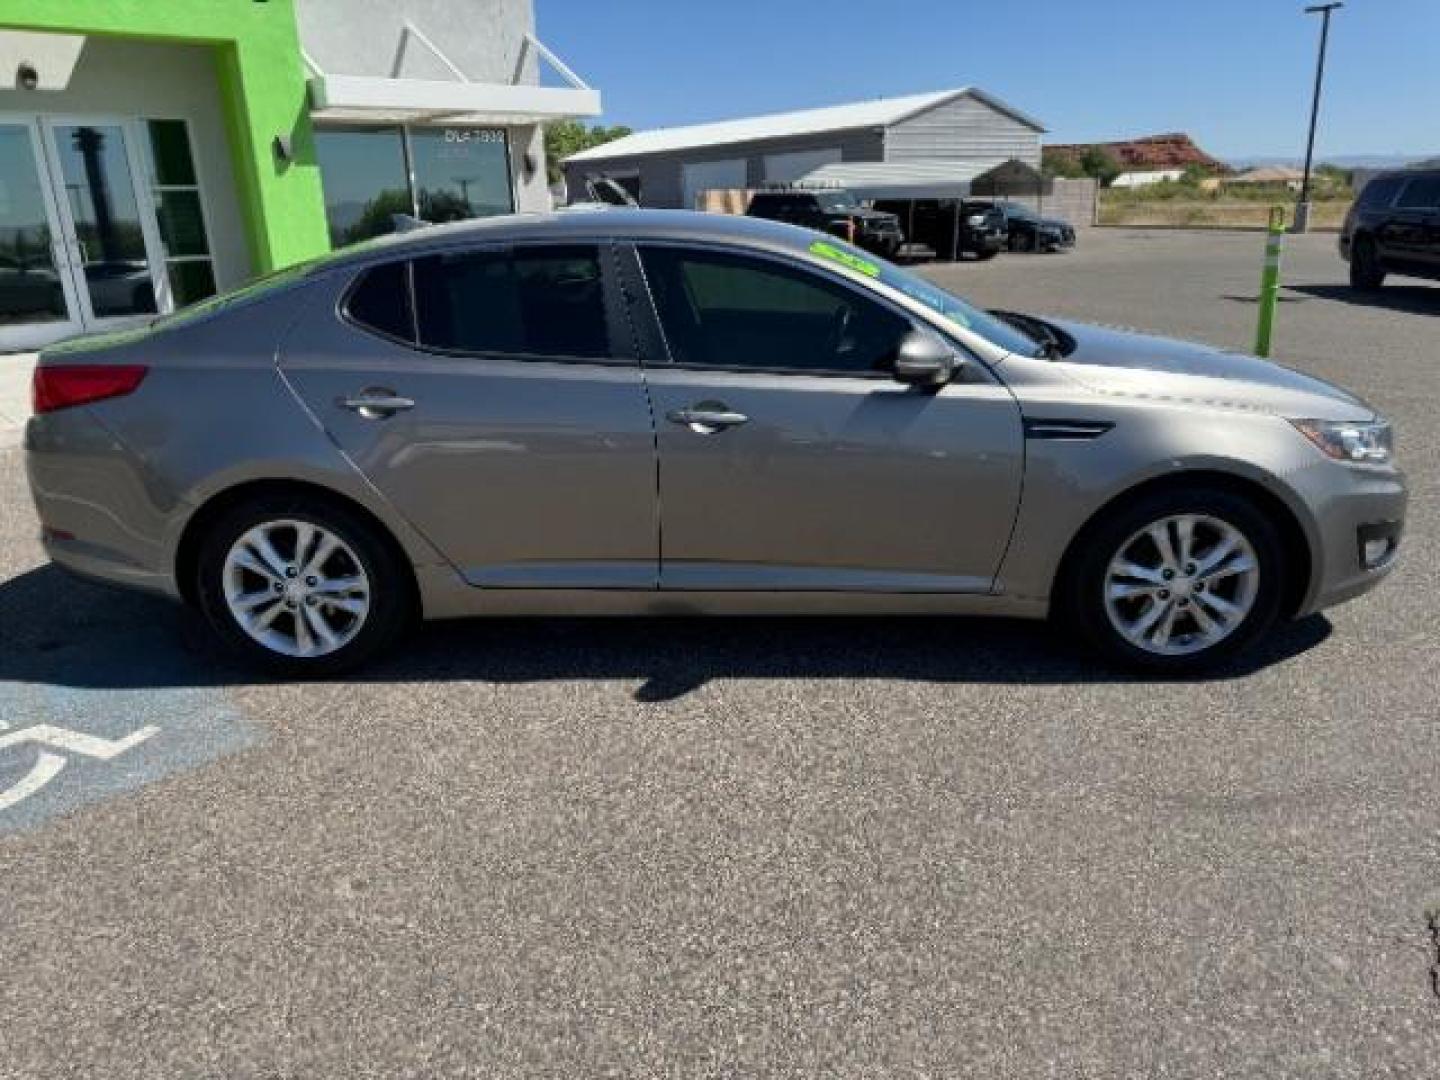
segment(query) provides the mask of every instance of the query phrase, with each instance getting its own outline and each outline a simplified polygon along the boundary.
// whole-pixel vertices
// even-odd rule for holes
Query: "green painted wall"
[[[306,97],[306,80],[292,0],[0,0],[0,28],[130,37],[211,45],[214,50],[218,83],[225,105],[239,197],[257,270],[275,269],[329,250],[322,191]],[[293,141],[294,160],[282,165],[271,150],[275,136],[286,135]]]

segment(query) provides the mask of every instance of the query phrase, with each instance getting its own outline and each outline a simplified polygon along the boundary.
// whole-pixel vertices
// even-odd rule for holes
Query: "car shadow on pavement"
[[[420,629],[391,655],[347,677],[347,681],[370,683],[477,681],[505,684],[592,679],[642,679],[634,699],[644,702],[674,701],[715,679],[893,679],[945,683],[1045,684],[1144,681],[1144,677],[1107,667],[1041,623],[1004,619],[925,617],[833,617],[709,618],[657,617],[632,619],[500,618],[438,623]],[[8,681],[82,689],[154,689],[252,684],[264,681],[221,650],[197,613],[160,599],[88,583],[46,565],[0,584],[0,685]],[[1317,615],[1285,626],[1211,678],[1238,679],[1308,651],[1330,636],[1329,620]]]
[[[1360,291],[1347,285],[1321,283],[1317,284],[1286,284],[1285,289],[1314,298],[1330,300],[1367,308],[1389,310],[1403,313],[1440,316],[1440,288],[1419,284],[1390,284],[1377,291]]]

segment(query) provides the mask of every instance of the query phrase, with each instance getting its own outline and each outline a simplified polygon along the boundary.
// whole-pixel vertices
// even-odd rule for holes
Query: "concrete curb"
[[[0,450],[18,447],[22,441],[24,428],[31,414],[30,386],[36,355],[23,354],[0,355]]]

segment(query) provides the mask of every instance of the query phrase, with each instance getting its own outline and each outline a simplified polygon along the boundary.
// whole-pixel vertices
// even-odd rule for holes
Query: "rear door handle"
[[[739,426],[749,422],[749,417],[744,414],[730,410],[725,404],[705,402],[692,407],[679,409],[667,413],[667,418],[670,422],[688,427],[697,434],[714,434],[729,428]]]
[[[393,391],[378,389],[368,389],[357,396],[341,399],[339,403],[342,407],[358,413],[362,417],[368,419],[384,419],[398,412],[412,409],[416,404],[414,400],[396,395]]]

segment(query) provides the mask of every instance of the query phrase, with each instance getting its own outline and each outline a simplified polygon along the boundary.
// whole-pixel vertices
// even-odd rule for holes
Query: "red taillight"
[[[126,395],[136,390],[146,376],[148,367],[140,365],[42,365],[35,368],[32,387],[33,410],[36,415]]]

